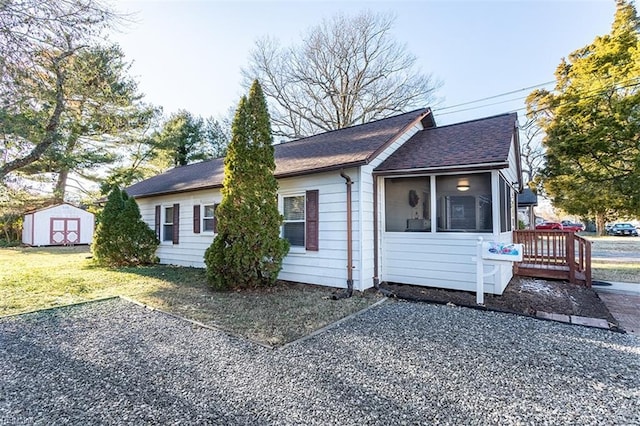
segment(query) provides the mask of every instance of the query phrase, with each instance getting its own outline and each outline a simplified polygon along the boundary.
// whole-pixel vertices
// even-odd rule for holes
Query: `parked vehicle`
[[[536,225],[535,229],[538,230],[563,230],[563,226],[561,223],[557,222],[551,222],[547,221],[540,224]]]
[[[570,221],[566,220],[562,220],[561,223],[563,227],[563,230],[568,230],[574,232],[580,232],[584,230],[584,225],[580,223],[574,223]]]
[[[638,231],[632,224],[628,223],[617,223],[612,226],[608,231],[609,235],[616,236],[639,236]]]

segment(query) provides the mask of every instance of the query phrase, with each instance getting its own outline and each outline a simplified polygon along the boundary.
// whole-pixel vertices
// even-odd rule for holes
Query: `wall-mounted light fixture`
[[[462,192],[467,191],[471,188],[470,187],[468,179],[459,179],[457,186],[457,190]]]

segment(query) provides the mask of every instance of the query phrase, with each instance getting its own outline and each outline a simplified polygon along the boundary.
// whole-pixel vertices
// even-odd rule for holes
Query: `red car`
[[[537,230],[563,230],[563,226],[561,223],[557,222],[543,222],[543,223],[536,225],[535,228]]]
[[[561,223],[564,230],[566,230],[574,232],[580,232],[584,230],[584,225],[583,225],[579,223],[573,223],[569,221],[562,221]]]

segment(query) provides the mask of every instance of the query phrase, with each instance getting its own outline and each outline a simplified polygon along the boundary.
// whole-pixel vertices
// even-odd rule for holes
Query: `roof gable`
[[[367,164],[382,149],[389,145],[406,129],[418,121],[422,122],[424,127],[435,125],[429,108],[424,108],[406,113],[368,123],[332,131],[309,137],[280,144],[274,146],[274,154],[276,165],[275,176],[278,178],[301,175]],[[136,197],[148,196],[220,187],[224,177],[224,158],[211,160],[179,167],[137,183],[126,189],[127,194]]]
[[[378,172],[387,172],[405,170],[419,170],[455,168],[502,164],[507,168],[509,153],[516,133],[517,113],[506,114],[440,127],[427,128],[417,133],[374,170]]]

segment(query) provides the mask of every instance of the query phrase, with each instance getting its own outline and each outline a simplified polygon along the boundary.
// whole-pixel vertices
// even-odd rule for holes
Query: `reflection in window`
[[[283,238],[289,241],[291,246],[296,246],[305,247],[305,198],[304,194],[299,196],[283,197],[283,214],[284,218],[283,225]]]
[[[214,232],[214,223],[215,205],[205,205],[203,209],[203,230],[209,232]]]
[[[500,176],[500,216],[501,232],[508,232],[512,230],[512,194],[511,189],[505,180]]]
[[[459,232],[492,232],[491,173],[445,176],[437,176],[436,181],[437,209],[437,227],[438,231]]]
[[[413,177],[411,178],[385,178],[385,228],[386,232],[425,232],[431,230],[430,211],[430,177]]]
[[[163,236],[163,241],[173,241],[173,214],[174,210],[173,207],[166,207],[164,210]]]

